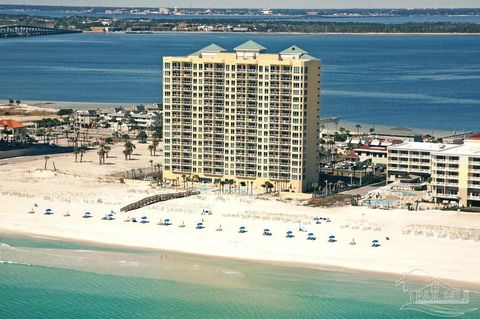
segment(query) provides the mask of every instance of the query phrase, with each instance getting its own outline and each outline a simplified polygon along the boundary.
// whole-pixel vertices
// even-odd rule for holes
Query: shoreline
[[[22,100],[22,104],[27,104],[34,107],[58,110],[64,108],[72,108],[78,110],[88,110],[89,108],[100,109],[105,109],[123,106],[130,106],[142,104],[148,105],[162,102],[150,102],[146,103],[140,102],[86,102],[64,101],[50,101],[28,100]],[[426,133],[444,136],[455,132],[439,128],[423,128],[406,126],[405,128],[418,133]],[[338,127],[344,126],[348,128],[353,132],[355,132],[355,125],[360,124],[363,129],[371,127],[373,123],[364,123],[341,118]],[[373,125],[377,130],[372,134],[375,135],[382,131],[384,132],[400,126],[405,127],[401,125],[392,125],[377,123]],[[0,97],[0,105],[3,103],[8,103],[8,100],[2,100]],[[321,117],[321,120],[329,119],[332,117]],[[328,126],[334,126],[334,123],[327,123]],[[368,133],[366,129],[364,133]]]
[[[476,253],[480,248],[480,214],[424,210],[413,212],[401,209],[383,210],[349,206],[335,206],[330,208],[312,207],[302,200],[277,198],[269,196],[244,196],[236,194],[219,194],[217,186],[195,185],[203,192],[198,195],[156,203],[127,213],[118,213],[122,207],[152,195],[177,191],[172,188],[158,187],[147,181],[121,180],[116,173],[142,169],[162,162],[162,158],[150,156],[147,144],[137,143],[132,160],[125,160],[121,143],[113,145],[104,165],[100,165],[96,149],[88,150],[83,157],[83,162],[76,162],[73,154],[59,155],[46,160],[41,157],[14,159],[0,162],[0,202],[0,228],[16,232],[27,232],[42,236],[68,238],[72,240],[93,241],[118,245],[147,248],[272,263],[283,264],[350,269],[374,273],[392,273],[398,276],[416,269],[427,270],[431,277],[475,284],[480,284],[480,256]],[[112,210],[116,212],[114,221],[100,219]],[[133,216],[138,220],[144,215],[150,223],[132,223]],[[172,226],[161,226],[156,222],[171,218]],[[314,233],[318,240],[306,240],[309,232]],[[263,236],[264,228],[271,229],[272,236]],[[379,240],[382,247],[372,247],[372,240]],[[46,208],[53,208],[54,214],[44,215]],[[287,231],[293,231],[295,238],[286,238]],[[201,215],[202,209],[211,211],[212,215]],[[206,227],[200,230],[195,227],[201,221]],[[325,218],[321,223],[314,222],[316,216]],[[83,218],[84,212],[91,212],[92,218]],[[239,233],[240,226],[246,227],[247,233]],[[264,189],[254,189],[256,194],[264,194]],[[338,241],[328,242],[333,234]],[[62,216],[69,211],[69,217]],[[33,209],[36,213],[28,214]]]
[[[104,248],[117,249],[134,250],[139,252],[158,253],[170,253],[176,255],[185,257],[208,258],[212,258],[227,261],[238,261],[251,264],[264,265],[294,269],[301,269],[350,274],[378,278],[395,282],[402,274],[394,272],[382,271],[372,271],[351,267],[343,267],[334,265],[317,263],[298,262],[294,262],[265,259],[257,259],[217,255],[196,253],[169,249],[162,249],[158,248],[106,242],[86,239],[78,239],[65,236],[37,235],[39,234],[23,231],[14,231],[7,229],[3,229],[0,225],[0,236],[11,237],[33,240],[40,239],[38,240],[54,241],[77,244]],[[443,280],[457,287],[474,290],[480,290],[480,282],[473,282],[448,278],[435,277],[435,279]],[[429,278],[415,275],[410,277],[418,283],[429,283]]]
[[[105,34],[138,35],[161,34],[240,34],[269,35],[305,35],[320,36],[325,35],[329,36],[334,35],[347,35],[370,36],[383,36],[387,35],[398,36],[412,36],[416,35],[423,36],[447,36],[451,35],[456,36],[480,36],[480,33],[459,33],[457,32],[447,33],[405,32],[387,33],[389,32],[324,32],[320,33],[306,32],[254,32],[256,31],[248,32],[232,32],[198,31],[143,31],[139,32],[131,31],[99,32],[86,30],[81,32],[91,34]]]

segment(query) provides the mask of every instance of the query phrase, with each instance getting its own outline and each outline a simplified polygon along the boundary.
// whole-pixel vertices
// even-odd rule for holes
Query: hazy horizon
[[[480,1],[476,0],[460,0],[456,1],[448,0],[407,0],[403,1],[393,0],[376,1],[368,0],[330,0],[322,1],[320,6],[318,0],[245,0],[241,2],[220,0],[165,0],[161,1],[149,0],[53,0],[33,1],[29,2],[22,0],[9,0],[4,3],[0,0],[0,4],[7,5],[12,5],[75,6],[100,7],[104,6],[115,7],[165,7],[194,8],[249,8],[296,9],[400,9],[416,9],[455,8],[480,8]]]

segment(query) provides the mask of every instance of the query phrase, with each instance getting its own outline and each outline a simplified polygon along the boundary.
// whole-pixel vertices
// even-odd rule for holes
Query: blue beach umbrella
[[[308,236],[314,236],[314,233],[308,233]]]
[[[330,235],[329,238],[330,239],[335,239],[335,236],[334,235]]]
[[[246,228],[245,226],[242,226],[238,229],[243,230],[247,229]]]
[[[141,219],[143,220],[147,219],[147,216],[142,216]]]

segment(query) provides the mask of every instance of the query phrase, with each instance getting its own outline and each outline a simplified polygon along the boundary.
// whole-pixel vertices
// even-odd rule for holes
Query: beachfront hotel
[[[429,177],[429,184],[433,197],[437,203],[449,202],[454,201],[460,206],[480,206],[480,134],[475,134],[466,139],[463,145],[453,144],[429,143],[423,143],[409,142],[389,147],[388,152],[388,175],[390,180],[409,174],[414,174]]]
[[[184,176],[198,176],[203,181],[216,183],[221,180],[230,179],[259,187],[268,180],[279,189],[300,192],[306,192],[318,179],[318,146],[320,102],[320,61],[298,47],[292,46],[278,53],[265,53],[267,49],[251,40],[236,47],[230,52],[220,46],[213,44],[183,57],[164,57],[163,63],[164,141],[164,153],[163,174],[166,179],[180,179]]]

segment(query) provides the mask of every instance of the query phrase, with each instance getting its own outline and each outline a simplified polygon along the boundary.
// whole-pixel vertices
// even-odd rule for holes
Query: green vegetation
[[[137,135],[136,137],[139,141],[141,143],[146,143],[146,141],[148,137],[145,131],[143,130],[141,130]]]
[[[480,24],[470,23],[435,22],[394,24],[351,22],[332,22],[269,20],[265,21],[257,20],[252,21],[246,18],[236,21],[236,25],[241,26],[252,32],[282,32],[319,33],[480,33]],[[109,29],[113,31],[174,31],[179,27],[184,31],[198,31],[197,26],[228,26],[233,22],[226,17],[225,19],[201,19],[190,21],[159,19],[119,18],[110,20]],[[83,31],[89,30],[93,27],[105,27],[98,17],[67,16],[63,17],[50,17],[19,15],[0,15],[0,25],[27,25]]]
[[[132,142],[128,141],[126,141],[124,145],[124,148],[123,153],[125,157],[125,160],[130,159],[131,161],[131,155],[132,155],[134,150],[136,147]]]
[[[60,109],[57,113],[57,115],[62,116],[70,115],[74,113],[73,109]]]
[[[46,118],[36,121],[38,127],[43,128],[49,128],[59,126],[63,124],[64,123],[60,120],[55,118]]]

